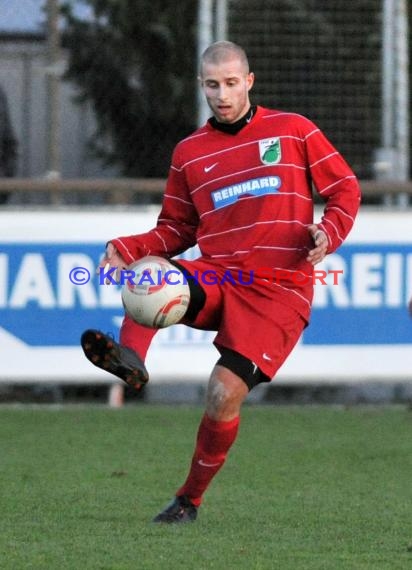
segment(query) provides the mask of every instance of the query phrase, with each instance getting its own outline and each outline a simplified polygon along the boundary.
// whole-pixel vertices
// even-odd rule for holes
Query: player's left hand
[[[327,253],[328,241],[327,237],[324,231],[320,229],[317,225],[313,224],[308,226],[308,231],[311,236],[315,246],[314,248],[310,250],[306,259],[313,265],[315,265],[323,260]]]

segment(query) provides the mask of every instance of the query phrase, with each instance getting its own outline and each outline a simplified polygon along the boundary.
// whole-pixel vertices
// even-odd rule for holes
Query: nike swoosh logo
[[[218,162],[215,163],[209,166],[204,167],[204,172],[207,173],[217,166],[218,164]]]
[[[271,361],[272,359],[267,353],[263,353],[263,355],[262,356],[264,360]]]
[[[206,467],[214,467],[220,465],[220,462],[216,463],[207,463],[202,460],[200,460],[198,461],[199,465]]]

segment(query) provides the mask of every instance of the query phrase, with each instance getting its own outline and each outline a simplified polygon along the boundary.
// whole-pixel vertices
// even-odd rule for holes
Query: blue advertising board
[[[101,244],[20,243],[16,244],[1,244],[0,265],[2,277],[0,290],[1,327],[30,346],[77,346],[81,332],[91,326],[105,330],[112,330],[123,314],[119,286],[100,284],[95,270],[102,252]],[[412,275],[412,254],[409,247],[401,244],[367,244],[345,245],[323,265],[326,274],[332,266],[334,273],[322,279],[322,272],[315,284],[316,296],[310,325],[304,333],[303,343],[308,345],[373,344],[403,344],[412,342],[412,323],[405,308],[407,303]]]
[[[19,240],[14,241],[8,237],[0,245],[0,329],[27,347],[37,348],[79,347],[79,338],[84,329],[92,327],[117,334],[123,314],[119,285],[101,285],[95,271],[103,251],[102,241],[74,242],[68,239],[45,237],[38,241],[26,240],[20,235]],[[310,326],[306,329],[299,347],[338,347],[348,345],[362,347],[405,345],[412,345],[412,321],[405,308],[412,293],[412,243],[399,241],[399,237],[390,242],[353,239],[348,241],[335,253],[329,256],[317,269],[327,276],[326,280],[318,278],[315,288],[315,298]],[[177,347],[193,343],[209,345],[214,333],[202,333],[186,327],[171,327],[158,336],[160,344]]]

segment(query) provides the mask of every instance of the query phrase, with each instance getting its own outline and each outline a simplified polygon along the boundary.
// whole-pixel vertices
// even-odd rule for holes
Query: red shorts
[[[200,260],[188,261],[179,259],[179,263],[185,267],[192,275],[197,271],[198,282],[206,293],[206,303],[193,322],[185,323],[195,328],[218,331],[213,343],[218,347],[226,347],[239,353],[252,361],[266,375],[273,378],[298,341],[307,323],[305,319],[292,307],[284,304],[279,298],[275,287],[268,282],[256,282],[248,285],[237,282],[226,281],[221,283],[225,270],[220,268],[213,268],[213,275],[217,283],[209,283],[204,272],[212,269],[210,265]],[[205,275],[205,279],[199,279],[200,275]]]
[[[206,302],[194,321],[181,321],[189,326],[204,330],[216,330],[217,334],[213,342],[217,348],[224,347],[236,351],[256,364],[264,374],[273,378],[298,341],[307,323],[305,319],[292,307],[283,303],[274,285],[267,282],[257,282],[247,285],[238,282],[234,283],[227,281],[221,284],[225,269],[213,267],[201,260],[189,261],[179,259],[179,264],[187,268],[188,272],[196,277],[206,294]],[[121,343],[134,349],[144,359],[153,337],[157,331],[140,326],[126,317],[123,323],[120,336]],[[211,272],[217,283],[207,278],[207,271]]]

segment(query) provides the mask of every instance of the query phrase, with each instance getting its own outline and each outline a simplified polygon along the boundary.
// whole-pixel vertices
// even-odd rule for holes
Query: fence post
[[[59,179],[61,175],[60,136],[60,84],[59,70],[58,68],[60,56],[60,37],[58,25],[58,19],[59,11],[58,0],[47,0],[47,26],[48,64],[46,70],[47,100],[47,168],[46,177],[52,179]],[[52,199],[55,204],[60,202],[60,197],[59,193],[54,193]]]
[[[381,148],[377,149],[375,157],[375,175],[378,180],[385,180],[406,182],[409,178],[409,92],[408,31],[407,4],[405,0],[383,0],[382,29],[382,113]],[[398,206],[407,207],[409,200],[408,195],[400,192],[395,199]],[[384,199],[385,205],[392,205],[394,199],[392,195],[385,195]]]

